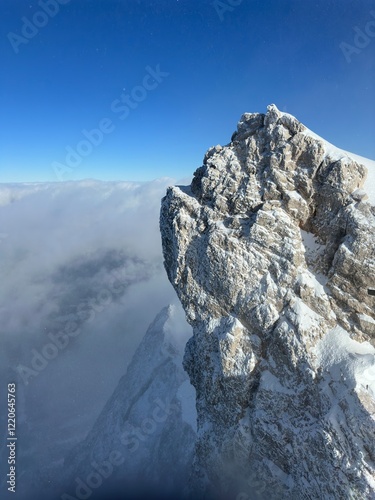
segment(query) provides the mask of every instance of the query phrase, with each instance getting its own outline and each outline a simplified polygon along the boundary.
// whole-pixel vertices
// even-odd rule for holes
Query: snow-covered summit
[[[337,147],[332,144],[308,128],[304,126],[304,130],[303,133],[320,142],[323,144],[325,154],[333,161],[338,161],[347,159],[349,162],[354,161],[366,167],[367,171],[367,175],[363,186],[364,190],[368,196],[369,201],[375,206],[375,161]],[[273,104],[268,106],[268,110],[275,112],[291,121],[296,119],[293,115],[281,111]]]

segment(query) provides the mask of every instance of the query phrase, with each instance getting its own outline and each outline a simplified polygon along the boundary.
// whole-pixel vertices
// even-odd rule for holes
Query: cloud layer
[[[162,179],[143,184],[88,181],[45,184],[28,184],[0,185],[0,278],[2,284],[0,294],[0,359],[2,387],[0,396],[5,397],[6,383],[17,382],[18,435],[22,444],[20,463],[26,485],[31,479],[35,470],[62,459],[64,453],[87,432],[120,378],[152,319],[163,306],[176,300],[174,291],[168,282],[163,268],[158,223],[160,200],[172,179]],[[3,447],[2,456],[7,452]]]

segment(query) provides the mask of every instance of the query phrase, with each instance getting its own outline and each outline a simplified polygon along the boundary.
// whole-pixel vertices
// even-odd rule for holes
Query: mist
[[[18,478],[19,496],[39,474],[48,477],[48,470],[61,464],[67,452],[86,435],[123,374],[149,324],[163,306],[177,301],[175,293],[168,281],[163,266],[158,222],[160,201],[172,179],[163,179],[145,183],[87,181],[34,184],[4,184],[0,186],[0,270],[1,378],[0,397],[5,401],[8,382],[17,384],[17,433],[19,446],[17,458],[22,472]],[[6,464],[6,448],[2,444],[1,463]],[[3,411],[1,429],[6,429],[5,415]],[[5,466],[1,465],[3,482],[6,476]]]

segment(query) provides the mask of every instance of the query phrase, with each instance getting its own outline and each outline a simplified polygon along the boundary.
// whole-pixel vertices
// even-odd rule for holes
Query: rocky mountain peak
[[[295,118],[271,105],[266,114],[244,113],[229,144],[209,148],[189,187],[170,187],[162,203],[160,224],[166,272],[179,297],[194,332],[185,349],[184,366],[197,393],[198,434],[192,482],[201,490],[252,498],[280,498],[286,495],[296,498],[372,498],[375,493],[374,399],[375,395],[375,326],[374,299],[367,291],[374,283],[375,257],[375,209],[366,196],[367,167],[357,157],[334,147],[309,130]]]

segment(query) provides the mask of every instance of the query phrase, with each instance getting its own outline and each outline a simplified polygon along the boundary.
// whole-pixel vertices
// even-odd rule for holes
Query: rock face
[[[149,498],[178,498],[187,482],[192,463],[196,432],[195,392],[182,367],[183,348],[192,331],[184,321],[183,314],[175,305],[163,309],[154,320],[134,355],[126,372],[84,442],[75,447],[65,461],[66,469],[64,484],[71,484],[64,498],[82,498],[82,481],[103,498],[137,498],[142,494]],[[94,477],[99,472],[102,477],[98,479]]]
[[[206,153],[203,166],[196,171],[190,187],[170,187],[162,203],[160,219],[165,268],[183,306],[194,333],[185,349],[184,366],[197,393],[198,431],[192,485],[204,495],[212,494],[216,498],[257,498],[330,499],[375,498],[375,329],[374,298],[368,294],[368,288],[374,287],[375,265],[375,208],[367,201],[363,188],[366,177],[366,167],[312,133],[296,119],[271,105],[266,114],[243,114],[229,145],[210,148]]]

